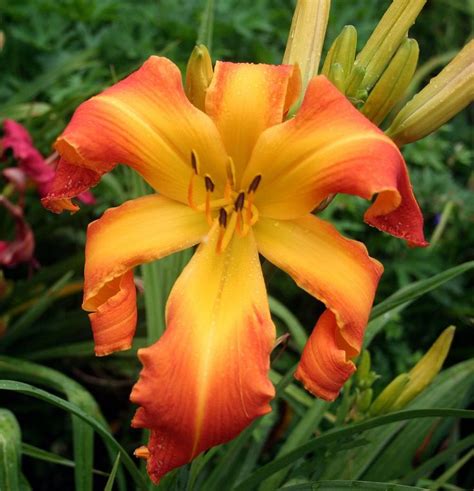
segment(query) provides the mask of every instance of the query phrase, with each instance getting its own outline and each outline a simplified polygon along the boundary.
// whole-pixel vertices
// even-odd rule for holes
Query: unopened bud
[[[345,92],[346,82],[351,72],[355,57],[357,41],[357,32],[354,26],[349,25],[344,27],[340,34],[333,43],[327,55],[323,66],[322,73],[331,81],[343,92]]]
[[[356,399],[356,407],[359,412],[364,413],[368,410],[371,404],[373,396],[373,389],[369,388],[362,391],[357,394]]]
[[[0,31],[0,51],[2,51],[5,43],[5,36],[3,31]]]
[[[213,71],[211,58],[207,48],[203,45],[198,45],[193,49],[187,65],[186,76],[185,89],[188,99],[198,108],[204,111],[205,107],[205,102],[206,92],[211,82],[213,75]]]
[[[355,66],[365,68],[366,72],[361,84],[359,88],[370,90],[374,85],[385,69],[403,40],[406,36],[408,31],[425,4],[427,0],[394,0],[384,15],[375,29],[364,47],[358,55],[355,62]],[[351,76],[350,85],[352,86],[354,82],[353,76]],[[354,93],[356,89],[352,87]]]
[[[361,111],[365,116],[377,125],[381,123],[390,111],[403,96],[411,81],[415,72],[418,60],[419,50],[418,43],[413,39],[406,39],[401,45],[387,68],[374,87],[369,96]]]
[[[284,64],[297,64],[300,69],[302,78],[303,94],[311,78],[317,74],[328,21],[331,1],[329,0],[298,0],[294,13],[283,61]]]
[[[460,51],[452,61],[417,94],[412,98],[398,114],[386,133],[400,146],[420,139],[436,130],[474,100],[474,40],[472,40]]]
[[[369,375],[371,366],[371,358],[369,350],[364,350],[361,355],[356,374],[357,383],[360,387]]]
[[[375,400],[370,408],[370,414],[374,416],[384,414],[392,410],[392,406],[408,383],[410,379],[409,375],[405,373],[399,375],[388,384]]]
[[[442,333],[431,347],[418,363],[413,368],[409,373],[410,380],[392,406],[391,410],[395,411],[403,408],[414,398],[428,386],[440,370],[449,351],[455,330],[455,326],[451,326],[446,329]]]

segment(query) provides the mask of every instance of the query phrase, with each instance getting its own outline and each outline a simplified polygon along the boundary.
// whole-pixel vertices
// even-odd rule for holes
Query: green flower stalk
[[[292,22],[285,52],[283,59],[283,64],[297,64],[300,69],[302,78],[303,94],[310,79],[317,74],[328,21],[331,2],[330,0],[298,0]]]
[[[412,79],[416,69],[419,53],[419,49],[417,41],[413,39],[406,39],[402,43],[388,66],[372,90],[361,110],[365,116],[377,125],[380,125],[388,114],[393,108],[403,97]]]
[[[189,99],[195,106],[204,111],[206,91],[210,84],[213,76],[213,70],[211,58],[209,52],[205,46],[201,44],[196,46],[192,52],[187,65],[185,87],[186,93]]]
[[[410,100],[398,114],[386,133],[400,146],[419,140],[437,129],[450,119],[474,100],[474,40],[471,40],[437,76],[431,79],[430,83]]]
[[[425,4],[427,0],[394,0],[384,15],[355,61],[354,69],[349,81],[348,90],[348,94],[356,94],[358,90],[365,90],[369,91],[375,84],[400,46],[408,31]],[[364,70],[364,75],[361,82],[359,82],[361,70]]]

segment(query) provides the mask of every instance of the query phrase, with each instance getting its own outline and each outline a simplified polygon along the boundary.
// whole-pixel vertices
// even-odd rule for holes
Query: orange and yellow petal
[[[94,337],[96,354],[105,355],[115,351],[129,348],[135,331],[136,323],[136,293],[133,278],[133,268],[137,265],[155,260],[198,243],[207,233],[208,225],[203,213],[199,213],[182,204],[156,194],[129,201],[118,207],[110,209],[100,218],[89,225],[87,233],[84,294],[83,309],[92,312],[90,316]]]
[[[70,164],[63,159],[60,159],[56,168],[55,175],[46,196],[41,199],[43,206],[53,212],[59,213],[65,210],[74,212],[80,208],[71,200],[97,184],[100,180],[102,174],[90,169],[76,166]]]
[[[315,208],[329,196],[336,193],[347,193],[370,199],[377,193],[377,198],[365,215],[366,222],[397,237],[405,238],[412,245],[426,245],[423,234],[423,219],[418,205],[414,197],[404,160],[395,144],[367,119],[323,76],[317,76],[310,82],[301,108],[293,119],[265,131],[257,142],[243,180],[243,185],[247,186],[257,174],[262,176],[259,189],[255,196],[255,203],[261,215],[279,219],[292,219],[302,216]]]
[[[266,292],[254,237],[250,232],[244,239],[235,235],[223,253],[215,254],[219,231],[214,226],[207,241],[203,242],[177,281],[170,295],[167,307],[167,328],[160,340],[152,346],[138,352],[144,366],[130,399],[140,406],[131,425],[152,430],[148,446],[149,455],[147,466],[151,479],[156,482],[170,470],[186,463],[208,448],[232,439],[256,418],[270,411],[269,402],[274,395],[274,389],[268,378],[269,358],[275,338],[275,331],[269,312]]]
[[[337,396],[343,384],[355,369],[351,359],[359,353],[378,282],[383,270],[381,264],[369,256],[363,244],[345,238],[330,224],[311,215],[293,220],[279,220],[263,218],[254,226],[258,249],[267,259],[290,275],[300,287],[324,303],[327,309],[320,318],[303,352],[297,376],[311,393],[328,400],[333,400]]]
[[[186,203],[189,179],[192,174],[191,155],[192,150],[200,157],[200,167],[202,174],[209,173],[215,181],[225,183],[225,172],[226,154],[218,131],[211,119],[191,104],[184,93],[179,68],[166,58],[151,56],[140,69],[121,81],[80,105],[63,133],[56,141],[55,148],[69,164],[90,169],[99,174],[110,171],[117,162],[129,165],[142,175],[153,188],[168,197]]]
[[[273,65],[223,62],[217,62],[211,84],[207,90],[206,101],[206,112],[215,122],[222,136],[227,151],[233,160],[235,166],[237,183],[239,183],[244,170],[249,160],[254,146],[262,131],[281,122],[290,107],[299,96],[300,88],[300,77],[299,70],[290,65]]]

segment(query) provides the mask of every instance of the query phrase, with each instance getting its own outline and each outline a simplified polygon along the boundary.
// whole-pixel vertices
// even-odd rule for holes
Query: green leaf
[[[47,451],[26,443],[22,442],[21,446],[21,450],[22,454],[35,459],[40,460],[54,464],[61,465],[66,467],[75,468],[77,464],[72,460],[68,459],[57,454]],[[108,476],[109,474],[105,472],[95,469],[93,469],[92,472],[97,475]]]
[[[269,296],[269,304],[271,312],[273,315],[281,319],[285,324],[290,332],[292,341],[293,341],[301,354],[308,338],[305,330],[301,324],[291,311],[284,305],[273,297]]]
[[[309,440],[316,431],[330,403],[319,399],[314,399],[312,407],[307,410],[304,415],[295,427],[289,434],[286,439],[276,457],[277,458],[284,456],[305,442]],[[276,473],[264,482],[259,489],[262,491],[272,491],[276,489],[281,485],[285,478],[288,470],[284,468],[281,472]]]
[[[403,477],[400,481],[403,484],[409,484],[414,483],[419,479],[430,474],[440,466],[444,464],[467,448],[471,448],[474,444],[474,435],[471,435],[449,446],[447,449],[428,460],[411,472]]]
[[[359,481],[350,481],[337,480],[333,481],[317,481],[284,487],[280,489],[295,491],[314,491],[318,490],[329,491],[337,491],[343,489],[348,489],[386,491],[425,491],[425,488],[416,487],[379,482]]]
[[[0,409],[0,489],[3,491],[17,491],[20,487],[21,457],[21,431],[15,416],[9,411],[5,409]]]
[[[138,489],[143,490],[147,490],[147,482],[127,452],[104,426],[77,406],[67,401],[48,392],[28,384],[23,383],[10,380],[0,380],[0,390],[11,391],[20,393],[37,398],[62,409],[69,413],[78,417],[90,426],[103,438],[104,442],[108,443],[115,451],[120,453],[124,465],[128,471]]]
[[[105,486],[104,491],[112,491],[115,480],[116,474],[119,467],[120,459],[120,453],[118,453],[113,466],[112,470]]]
[[[433,425],[434,420],[430,418],[416,421],[395,423],[372,431],[368,431],[363,435],[370,443],[365,446],[364,451],[346,451],[338,452],[327,457],[320,479],[363,479],[375,481],[386,480],[410,471],[412,458],[422,440]],[[440,373],[426,390],[410,403],[409,408],[414,409],[444,407],[462,407],[466,392],[473,383],[474,369],[474,361],[470,360],[454,366]],[[352,463],[349,467],[346,462]]]
[[[352,477],[376,481],[398,479],[404,475],[412,469],[412,463],[416,453],[426,437],[439,429],[444,433],[448,431],[452,423],[448,421],[443,421],[444,427],[440,426],[440,421],[430,419],[408,422],[402,429],[393,433],[388,444],[374,455],[369,468],[362,459],[358,460],[356,464],[360,470],[367,468],[365,472]],[[415,399],[408,407],[415,408],[449,407],[458,408],[467,407],[472,399],[474,383],[474,359],[450,368],[444,372],[442,377],[437,377],[427,389]],[[365,456],[370,454],[366,449]]]
[[[32,383],[44,385],[51,389],[64,393],[69,401],[75,404],[85,412],[98,420],[104,425],[107,425],[96,402],[89,392],[76,382],[58,371],[40,365],[15,358],[0,356],[0,372],[3,377],[9,377],[26,381]],[[73,428],[73,439],[75,467],[75,481],[76,491],[87,491],[92,490],[92,474],[94,450],[93,439],[93,430],[79,418],[72,416]],[[115,453],[112,454],[111,460],[115,458]]]
[[[19,339],[30,334],[30,329],[33,324],[51,305],[56,299],[55,294],[65,286],[74,273],[70,271],[65,274],[42,295],[37,302],[13,323],[8,327],[6,333],[0,341],[0,351],[5,352],[9,346],[10,346]]]
[[[366,330],[364,338],[364,345],[368,346],[375,335],[385,326],[385,322],[373,322],[380,317],[399,307],[403,306],[403,308],[421,296],[435,289],[458,276],[467,272],[474,268],[474,261],[470,261],[451,268],[429,278],[414,282],[407,286],[402,288],[375,306],[372,310],[369,324]]]
[[[439,417],[453,417],[474,419],[474,411],[451,409],[439,409],[428,409],[408,410],[400,411],[378,417],[359,423],[352,424],[344,428],[331,430],[319,437],[314,438],[284,456],[280,457],[261,467],[248,478],[238,484],[234,489],[240,491],[252,489],[268,477],[292,464],[308,453],[327,446],[332,443],[342,440],[366,430],[386,425],[390,423],[418,418]]]

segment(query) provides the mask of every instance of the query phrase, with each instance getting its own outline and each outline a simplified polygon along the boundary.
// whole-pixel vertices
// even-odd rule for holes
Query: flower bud
[[[365,413],[369,408],[371,404],[373,396],[373,389],[369,388],[357,393],[356,400],[356,406],[357,410],[361,413]]]
[[[329,0],[298,0],[294,14],[283,60],[283,64],[297,64],[300,68],[302,79],[303,95],[310,79],[317,74],[328,21],[331,1]]]
[[[343,92],[345,92],[345,86],[352,69],[355,57],[357,41],[357,32],[354,26],[349,25],[344,27],[340,34],[333,43],[327,55],[321,72]]]
[[[446,329],[443,332],[423,357],[412,369],[409,373],[410,380],[393,404],[391,408],[393,411],[401,409],[405,406],[428,386],[440,370],[449,351],[455,330],[455,326],[451,326]]]
[[[187,65],[186,75],[185,90],[188,98],[198,109],[205,110],[205,102],[206,92],[211,82],[213,75],[212,61],[209,53],[206,47],[202,44],[195,47],[192,52]]]
[[[392,406],[408,383],[410,379],[409,375],[403,372],[388,384],[375,400],[370,408],[370,414],[373,416],[384,414],[392,410]]]
[[[351,90],[354,94],[358,88],[369,90],[372,88],[387,66],[403,40],[406,36],[408,30],[414,22],[427,0],[394,0],[384,15],[375,29],[364,47],[358,55],[355,62],[355,66],[364,68],[366,72],[361,84],[359,87],[354,87],[354,74],[350,79],[350,84]]]
[[[474,100],[474,40],[472,40],[460,51],[452,61],[417,94],[412,98],[398,114],[386,133],[400,146],[420,139],[436,130]]]
[[[361,111],[365,116],[377,125],[381,123],[390,111],[403,96],[413,77],[417,64],[419,52],[418,43],[413,39],[406,39],[402,43],[389,65],[372,90]]]

